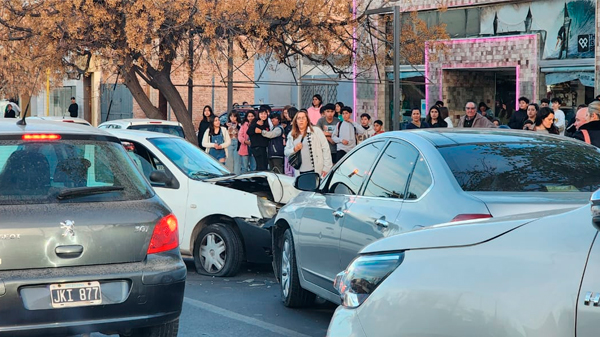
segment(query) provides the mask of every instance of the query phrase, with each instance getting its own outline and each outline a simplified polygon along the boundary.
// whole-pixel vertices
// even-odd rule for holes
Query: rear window
[[[600,150],[592,147],[564,141],[548,143],[506,143],[472,144],[438,148],[444,158],[457,181],[464,191],[550,192],[592,192],[600,188]]]
[[[0,141],[0,205],[31,203],[97,202],[112,201],[135,200],[150,198],[153,194],[148,184],[136,168],[119,143],[105,141],[83,140],[63,140],[57,141],[48,141],[42,142],[34,141],[8,140]]]
[[[147,125],[133,125],[128,127],[128,129],[140,130],[147,131],[157,132],[172,135],[178,136],[182,138],[185,138],[184,132],[182,127],[177,125],[167,125],[157,124],[155,125],[149,124]]]

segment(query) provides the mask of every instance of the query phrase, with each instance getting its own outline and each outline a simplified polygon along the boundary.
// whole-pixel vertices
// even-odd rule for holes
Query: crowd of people
[[[384,132],[382,120],[372,121],[372,117],[365,113],[360,116],[360,122],[354,122],[352,109],[341,102],[324,104],[319,94],[313,96],[311,108],[299,110],[291,106],[285,106],[281,114],[273,113],[269,105],[261,105],[257,112],[251,109],[246,112],[243,121],[235,109],[228,113],[226,125],[222,125],[210,106],[205,106],[198,127],[198,143],[201,148],[214,158],[230,167],[235,174],[253,171],[264,171],[268,170],[293,176],[301,173],[314,172],[325,175],[335,163],[358,144],[370,137]]]
[[[247,110],[242,121],[236,109],[227,114],[227,123],[223,125],[210,106],[205,106],[198,128],[198,142],[200,147],[217,160],[229,166],[235,174],[253,171],[271,171],[292,176],[312,171],[324,176],[334,164],[361,142],[370,137],[384,132],[382,120],[372,121],[372,116],[366,113],[360,115],[359,123],[354,121],[352,109],[341,102],[324,104],[320,95],[313,95],[311,108],[299,110],[291,106],[286,106],[281,114],[272,112],[269,105],[261,105],[257,111]],[[531,102],[525,97],[519,97],[519,109],[510,115],[501,113],[496,119],[492,110],[483,102],[477,105],[473,102],[465,104],[465,113],[454,126],[447,107],[440,101],[430,108],[424,119],[419,108],[412,109],[410,122],[406,124],[406,129],[436,128],[507,128],[570,136],[600,147],[600,96],[588,106],[581,105],[572,121],[566,123],[564,112],[560,110],[561,99],[541,100],[540,105]]]

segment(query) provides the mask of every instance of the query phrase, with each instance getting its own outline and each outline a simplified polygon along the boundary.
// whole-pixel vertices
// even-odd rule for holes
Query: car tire
[[[281,241],[280,257],[279,280],[280,278],[281,299],[286,307],[295,308],[308,306],[314,303],[315,295],[301,287],[299,279],[298,269],[291,230],[289,228],[285,231]]]
[[[243,249],[242,242],[234,229],[227,225],[218,223],[205,227],[199,234],[196,239],[194,246],[194,260],[197,272],[203,275],[222,277],[228,277],[236,275],[239,271],[243,260]]]
[[[179,325],[179,318],[177,320],[160,325],[143,328],[138,329],[134,329],[130,334],[120,334],[121,337],[175,337],[178,335]]]

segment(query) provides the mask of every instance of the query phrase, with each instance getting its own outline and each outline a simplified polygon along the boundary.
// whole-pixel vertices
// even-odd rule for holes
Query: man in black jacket
[[[71,103],[68,109],[68,111],[70,115],[70,117],[75,118],[79,117],[78,116],[78,105],[75,100],[75,97],[71,97]]]
[[[588,105],[588,110],[586,118],[586,123],[580,126],[578,131],[572,136],[575,138],[600,148],[600,101],[594,101]]]
[[[507,125],[512,129],[517,129],[522,130],[524,122],[527,118],[527,108],[529,104],[529,99],[525,97],[519,97],[519,110],[515,111],[512,115]]]

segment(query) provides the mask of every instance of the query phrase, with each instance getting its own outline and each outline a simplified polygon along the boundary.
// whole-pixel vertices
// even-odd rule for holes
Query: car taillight
[[[57,134],[25,134],[22,136],[22,140],[27,141],[43,141],[60,140],[61,136]]]
[[[490,214],[459,214],[451,220],[452,222],[469,220],[480,219],[488,218],[492,218],[492,215]]]
[[[179,246],[178,231],[178,226],[176,217],[171,213],[160,220],[156,225],[153,232],[147,252],[147,254],[151,254],[158,253],[174,249]]]

